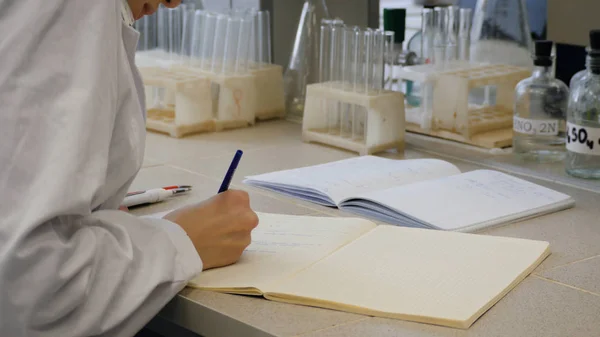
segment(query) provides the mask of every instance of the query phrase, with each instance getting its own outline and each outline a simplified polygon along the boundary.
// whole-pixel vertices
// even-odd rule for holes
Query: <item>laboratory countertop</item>
[[[390,158],[439,158],[455,164],[463,171],[484,168],[501,170],[568,194],[576,200],[576,206],[571,209],[487,230],[483,234],[549,241],[552,254],[528,277],[486,313],[468,331],[390,319],[384,319],[316,308],[272,302],[261,298],[217,293],[186,288],[167,305],[149,326],[165,336],[197,336],[211,337],[234,336],[252,337],[264,336],[343,337],[358,336],[448,337],[467,336],[490,337],[495,336],[600,337],[600,182],[580,180],[566,175],[561,163],[551,164],[522,163],[509,154],[475,149],[453,143],[407,134],[407,145],[404,153],[386,152],[378,155]],[[316,144],[309,144],[301,142],[301,125],[280,120],[260,123],[250,128],[198,135],[177,139],[162,134],[148,133],[145,163],[131,189],[151,188],[165,184],[190,184],[194,186],[193,193],[134,211],[141,215],[169,210],[187,203],[209,198],[215,194],[236,150],[241,148],[245,152],[232,183],[232,188],[249,191],[252,208],[257,211],[302,215],[327,216],[345,216],[342,212],[245,186],[241,182],[244,176],[328,162],[356,156],[350,152]]]

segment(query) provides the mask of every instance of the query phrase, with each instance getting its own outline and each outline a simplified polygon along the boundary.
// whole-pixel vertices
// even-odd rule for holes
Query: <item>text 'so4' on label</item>
[[[594,128],[586,126],[582,126],[570,123],[567,123],[566,145],[567,151],[590,155],[600,155],[600,128]]]

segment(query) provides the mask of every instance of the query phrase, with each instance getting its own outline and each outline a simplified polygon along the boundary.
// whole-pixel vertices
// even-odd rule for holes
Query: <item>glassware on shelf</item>
[[[522,159],[543,162],[549,162],[562,161],[565,157],[565,122],[569,93],[569,89],[565,83],[553,77],[552,72],[553,59],[552,54],[553,43],[549,41],[536,41],[533,56],[533,63],[535,67],[531,77],[525,79],[518,83],[515,90],[515,104],[513,124],[513,153]]]
[[[325,0],[305,0],[301,14],[289,63],[284,75],[284,83],[285,89],[287,118],[293,120],[302,120],[304,108],[304,103],[306,95],[306,85],[318,82],[319,78],[319,68],[320,27],[322,19],[331,19]]]
[[[525,0],[477,0],[472,26],[471,36],[470,57],[471,61],[485,63],[497,63],[532,68],[533,66],[530,56],[533,44],[526,8]]]
[[[578,78],[572,81],[567,113],[566,147],[567,153],[565,164],[566,172],[575,177],[590,179],[600,179],[600,30],[592,30],[589,37],[590,43],[585,73]]]

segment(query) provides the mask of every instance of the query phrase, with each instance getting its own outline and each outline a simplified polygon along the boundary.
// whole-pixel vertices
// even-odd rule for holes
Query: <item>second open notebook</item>
[[[469,328],[475,321],[526,278],[550,253],[549,242],[502,237],[381,225],[359,218],[296,216],[280,214],[258,213],[260,221],[252,234],[252,242],[237,263],[225,267],[206,270],[187,284],[193,288],[227,293],[262,296],[268,300],[330,309],[372,316],[399,319],[465,329]]]
[[[375,220],[403,226],[469,232],[569,208],[574,206],[574,201],[570,196],[501,172],[489,170],[478,170],[462,173],[454,164],[436,159],[393,160],[374,156],[361,156],[354,158],[318,165],[246,177],[244,183],[315,203],[339,209]]]

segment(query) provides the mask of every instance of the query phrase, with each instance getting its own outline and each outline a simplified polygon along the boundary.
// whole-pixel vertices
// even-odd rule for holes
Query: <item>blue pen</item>
[[[237,151],[226,174],[222,183],[219,189],[218,193],[221,193],[227,191],[231,182],[231,181],[236,170],[243,153],[241,150],[237,150]]]

